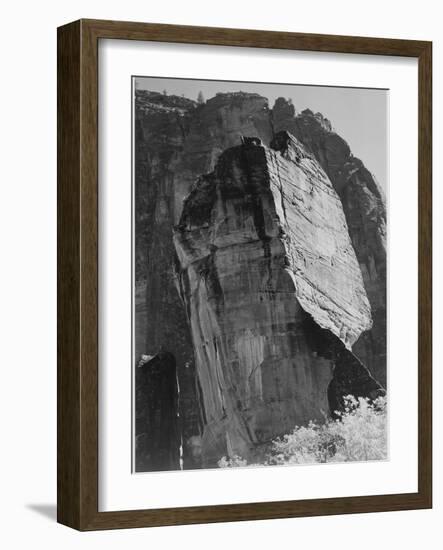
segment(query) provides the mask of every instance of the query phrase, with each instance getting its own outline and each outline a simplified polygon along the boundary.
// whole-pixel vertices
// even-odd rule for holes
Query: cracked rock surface
[[[179,422],[176,448],[165,469],[176,469],[178,451],[185,469],[212,464],[230,449],[256,452],[265,441],[293,428],[293,419],[321,419],[339,404],[344,391],[373,396],[381,388],[368,372],[386,387],[386,209],[383,191],[361,161],[353,156],[346,141],[335,132],[329,119],[308,110],[298,113],[290,101],[279,97],[271,109],[266,98],[252,93],[220,93],[202,104],[185,98],[136,89],[135,106],[135,366],[142,355],[172,354],[176,365]],[[151,470],[160,460],[150,449],[145,434],[165,412],[160,396],[152,410],[142,404],[150,395],[146,384],[136,403],[136,410],[147,417],[135,428],[145,452],[136,453],[139,469]],[[243,136],[254,138],[238,148]],[[202,366],[215,358],[214,366]]]
[[[178,257],[177,274],[179,290],[186,307],[193,337],[197,372],[202,388],[204,419],[202,446],[204,464],[211,466],[220,456],[236,454],[254,460],[261,447],[271,439],[311,420],[321,420],[329,411],[328,393],[337,357],[354,357],[350,350],[361,334],[372,326],[371,311],[358,262],[349,235],[341,202],[329,179],[316,159],[288,132],[276,134],[272,143],[273,149],[251,142],[229,149],[222,154],[213,172],[201,177],[185,202],[181,219],[173,237]],[[366,386],[369,392],[379,387],[362,365],[363,391]]]

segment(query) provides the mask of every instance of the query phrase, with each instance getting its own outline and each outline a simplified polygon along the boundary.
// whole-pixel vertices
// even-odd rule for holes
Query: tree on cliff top
[[[205,99],[203,95],[202,91],[199,91],[197,99],[198,104],[202,104],[205,103]]]

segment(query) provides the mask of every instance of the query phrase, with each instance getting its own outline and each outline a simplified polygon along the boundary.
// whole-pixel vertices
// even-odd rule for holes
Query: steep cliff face
[[[136,367],[135,374],[135,405],[136,415],[135,419],[136,439],[135,443],[136,453],[135,470],[140,472],[147,471],[158,471],[174,469],[180,469],[180,451],[181,437],[178,422],[178,395],[176,365],[175,357],[171,353],[161,352],[155,356],[142,356]]]
[[[184,308],[176,288],[173,271],[174,248],[172,238],[172,228],[180,217],[184,198],[199,175],[212,170],[219,155],[224,149],[238,143],[241,135],[251,133],[269,141],[272,134],[267,100],[259,95],[238,93],[217,95],[201,106],[185,98],[140,90],[136,90],[135,106],[135,277],[136,281],[135,300],[135,360],[142,354],[155,355],[162,349],[172,353],[176,360],[180,394],[179,406],[183,445],[184,468],[199,467],[199,438],[201,430],[201,417],[198,394],[199,389],[195,371],[193,346]],[[141,457],[145,451],[141,450],[137,455]]]
[[[285,99],[279,98],[274,105],[272,116],[275,131],[286,130],[290,132],[313,154],[328,176],[342,203],[351,239],[360,267],[372,311],[373,325],[371,330],[364,333],[352,350],[367,365],[382,384],[386,386],[386,208],[384,192],[364,165],[361,160],[353,156],[346,141],[333,131],[330,121],[318,113],[306,110],[297,115],[293,106]]]
[[[175,232],[175,245],[178,257],[177,272],[178,284],[191,326],[198,375],[202,389],[204,420],[202,448],[204,465],[211,466],[225,453],[256,460],[262,447],[272,439],[291,430],[295,425],[322,418],[330,410],[329,400],[339,404],[345,384],[348,393],[376,394],[381,389],[350,351],[360,335],[371,327],[371,314],[359,267],[349,236],[341,202],[326,174],[312,155],[288,133],[282,132],[272,141],[273,150],[250,141],[241,146],[229,149],[222,154],[213,173],[202,176],[185,201],[180,223]],[[334,368],[343,373],[351,360],[358,365],[359,388],[353,388],[353,377],[344,377],[347,384],[334,382]]]
[[[178,160],[183,150],[184,137],[188,131],[192,114],[197,104],[187,99],[142,90],[136,91],[135,108],[135,178],[134,195],[136,244],[135,249],[135,279],[143,282],[146,278],[146,264],[152,240],[152,229],[158,219],[165,220],[173,214],[170,207],[170,196],[173,191],[172,182]]]
[[[234,445],[237,450],[256,448],[274,434],[277,425],[293,427],[293,420],[320,418],[321,410],[335,409],[345,388],[372,393],[379,387],[368,375],[365,364],[384,385],[386,378],[386,223],[384,198],[372,176],[358,159],[353,157],[345,141],[333,132],[330,121],[309,111],[298,114],[292,104],[280,97],[270,111],[267,99],[256,94],[240,93],[219,94],[202,105],[185,98],[136,90],[135,119],[135,343],[136,363],[141,354],[171,353],[176,363],[180,438],[183,445],[183,468],[199,468],[203,448],[204,464],[211,464]],[[260,147],[245,146],[223,154],[226,149],[239,145],[242,136],[258,136],[266,147],[272,142],[275,151]],[[241,336],[226,335],[211,348],[210,334],[221,332],[233,321]],[[173,226],[182,221],[176,238],[180,259],[176,267],[180,282],[174,272]],[[150,464],[157,461],[149,447],[138,446],[137,457],[150,456]],[[232,376],[228,389],[220,390],[219,372],[228,367],[225,382]],[[191,260],[194,237],[201,249],[199,262]],[[199,306],[187,294],[186,287],[198,289]],[[246,412],[227,415],[228,402]],[[217,366],[210,372],[201,366],[214,360],[218,353]],[[205,231],[225,240],[223,246],[213,243]],[[140,421],[136,430],[140,442],[147,440]],[[203,258],[203,240],[210,240],[210,253]],[[338,227],[347,224],[351,242]],[[276,136],[279,130],[289,130],[298,141],[283,133]],[[176,469],[176,453],[170,463],[166,469]],[[244,163],[228,159],[241,153]],[[228,309],[224,309],[225,292],[230,296]],[[217,274],[225,268],[223,286]],[[234,434],[235,444],[227,440],[227,432]],[[258,316],[264,315],[263,326],[256,325]],[[264,180],[258,185],[259,171],[264,170]],[[215,312],[203,305],[207,297]],[[139,396],[135,409],[142,407],[143,397]],[[185,238],[193,230],[202,236]],[[331,221],[328,208],[337,213]],[[245,198],[233,195],[246,190]],[[339,242],[340,254],[332,250]],[[225,181],[222,171],[232,175]],[[219,224],[212,228],[213,215]],[[203,447],[200,439],[205,425]],[[211,175],[221,154],[220,163]]]
[[[175,220],[177,224],[182,212],[183,202],[198,177],[213,170],[219,156],[225,149],[239,144],[241,135],[252,135],[260,138],[268,144],[272,137],[272,131],[270,115],[267,99],[257,94],[238,92],[218,94],[194,111],[190,126],[184,142],[183,153],[175,178]]]
[[[185,441],[200,431],[192,341],[185,313],[175,288],[172,261],[174,254],[172,231],[174,220],[173,198],[174,194],[174,177],[183,149],[185,136],[189,128],[191,115],[196,107],[195,103],[187,99],[139,90],[136,95],[135,122],[135,243],[135,325],[136,329],[135,358],[137,363],[141,354],[154,355],[166,350],[174,357],[181,394],[179,410]],[[139,443],[136,453],[136,466],[140,469],[152,469],[148,465],[157,464],[169,456],[172,460],[160,469],[177,469],[176,455],[165,454],[154,438],[150,443],[155,450],[150,449],[148,440],[140,420],[136,425],[136,436],[140,442],[146,441],[146,446]],[[186,444],[183,450],[184,467],[196,467],[191,450]],[[136,417],[143,403],[143,396],[139,395],[136,401]],[[150,426],[149,412],[155,415],[155,409],[146,409],[147,413],[142,418]],[[165,401],[169,400],[169,396],[165,395]],[[148,432],[158,435],[158,431]],[[177,454],[181,445],[177,444]],[[150,393],[144,399],[149,400]],[[147,391],[146,384],[143,391]]]

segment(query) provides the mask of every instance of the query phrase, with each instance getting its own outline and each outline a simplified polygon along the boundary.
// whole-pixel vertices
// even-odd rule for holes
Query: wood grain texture
[[[58,28],[58,522],[80,530],[108,529],[200,523],[429,508],[432,504],[432,394],[431,390],[432,312],[431,246],[432,162],[432,48],[430,42],[290,33],[90,20],[81,20]],[[98,189],[98,40],[103,38],[315,51],[417,57],[419,61],[419,297],[419,488],[418,493],[341,498],[112,512],[98,512]]]
[[[223,28],[170,25],[114,21],[88,20],[82,20],[83,25],[87,26],[92,33],[98,37],[102,38],[199,44],[279,49],[345,53],[418,57],[427,43],[422,41],[346,36],[311,34]]]
[[[57,209],[57,225],[58,269],[57,273],[58,329],[58,347],[57,406],[58,410],[57,435],[57,466],[58,470],[57,485],[57,509],[58,521],[70,525],[79,525],[79,512],[81,503],[80,484],[80,384],[80,352],[79,348],[80,310],[80,274],[79,270],[80,254],[80,187],[80,23],[76,22],[58,32],[58,82],[57,129],[58,133],[57,170],[58,186]]]
[[[418,255],[419,271],[418,308],[418,324],[419,328],[418,343],[418,401],[419,405],[418,426],[419,440],[418,445],[419,493],[424,495],[432,508],[432,44],[428,43],[419,57],[419,123],[418,193],[419,245]]]

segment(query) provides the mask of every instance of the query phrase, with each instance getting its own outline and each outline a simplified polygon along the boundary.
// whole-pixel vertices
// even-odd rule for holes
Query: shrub
[[[322,425],[311,421],[307,427],[296,427],[291,433],[273,441],[267,457],[262,465],[277,465],[340,462],[382,460],[387,458],[387,406],[385,397],[380,397],[373,401],[362,398],[357,399],[352,396],[346,396],[344,412],[338,414],[337,420],[327,420]],[[246,460],[236,456],[231,459],[224,457],[218,463],[219,467],[233,467],[258,466],[254,464],[248,464]]]

